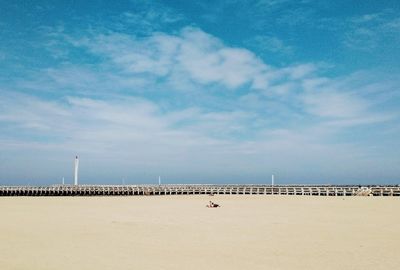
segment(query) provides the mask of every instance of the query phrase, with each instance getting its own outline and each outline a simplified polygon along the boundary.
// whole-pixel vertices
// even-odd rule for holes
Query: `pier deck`
[[[244,195],[285,195],[318,196],[400,196],[400,186],[365,186],[341,185],[244,185],[223,185],[184,184],[180,185],[63,185],[41,186],[0,186],[0,196],[106,196],[161,195],[184,195],[207,194]]]

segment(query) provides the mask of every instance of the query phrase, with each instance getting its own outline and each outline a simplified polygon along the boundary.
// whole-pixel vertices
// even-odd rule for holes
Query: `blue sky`
[[[322,1],[261,0],[255,1],[115,1],[0,1],[0,184],[47,184],[72,180],[73,159],[77,153],[81,159],[80,178],[82,183],[120,183],[124,177],[126,183],[156,183],[160,174],[166,183],[269,183],[271,173],[276,174],[276,183],[399,183],[400,167],[400,109],[400,6],[398,1]]]

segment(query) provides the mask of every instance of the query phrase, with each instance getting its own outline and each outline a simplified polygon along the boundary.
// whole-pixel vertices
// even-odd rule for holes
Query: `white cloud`
[[[400,32],[400,19],[397,13],[392,10],[385,10],[378,13],[365,14],[360,16],[356,16],[349,19],[350,30],[347,31],[343,43],[348,47],[353,49],[369,51],[389,44],[399,44],[400,40],[399,38]]]
[[[316,65],[308,63],[309,64],[302,64],[293,66],[283,69],[284,70],[288,73],[291,78],[295,80],[298,79],[302,79],[311,75],[318,69]]]
[[[306,112],[317,117],[321,120],[324,127],[340,129],[362,125],[370,125],[394,120],[397,117],[393,111],[385,111],[381,106],[389,99],[385,92],[391,88],[383,83],[367,82],[369,75],[360,73],[344,78],[329,79],[324,77],[307,79],[302,82],[305,91],[301,95],[301,100],[304,105],[303,107]]]
[[[216,83],[234,89],[248,83],[255,88],[265,88],[268,83],[269,73],[271,69],[251,52],[245,49],[225,46],[220,40],[198,29],[189,27],[184,29],[177,35],[171,35],[156,33],[146,38],[139,38],[121,34],[99,35],[92,40],[85,39],[74,42],[75,46],[87,46],[93,53],[100,54],[110,58],[113,62],[127,72],[137,74],[144,73],[159,76],[166,76],[178,71],[181,76],[187,76],[196,83],[203,84],[209,84]]]
[[[104,100],[89,98],[71,97],[58,101],[45,100],[28,95],[3,94],[0,100],[0,122],[4,124],[1,129],[0,146],[3,154],[17,160],[5,170],[6,162],[1,164],[0,180],[6,180],[8,171],[18,171],[18,164],[24,164],[22,157],[30,163],[14,175],[22,177],[29,171],[46,171],[47,176],[40,173],[34,174],[41,177],[53,177],[69,173],[69,159],[77,153],[82,156],[82,180],[88,182],[103,181],[106,177],[108,182],[112,182],[115,178],[128,176],[134,182],[147,182],[160,173],[167,179],[180,179],[180,181],[220,181],[228,178],[232,181],[243,181],[249,177],[258,181],[271,172],[277,172],[281,179],[299,179],[307,176],[309,180],[321,179],[320,171],[333,176],[354,172],[354,168],[360,168],[371,162],[370,154],[360,145],[332,143],[330,137],[334,134],[333,127],[337,130],[337,124],[341,128],[348,123],[336,121],[361,121],[356,118],[344,116],[342,111],[315,112],[327,116],[335,116],[335,120],[318,125],[295,127],[285,126],[281,128],[262,125],[260,129],[252,130],[255,122],[259,121],[263,116],[247,111],[238,110],[229,112],[217,111],[206,111],[202,108],[188,108],[166,112],[157,104],[144,98],[126,97]],[[14,134],[27,134],[28,138],[7,137],[7,127],[11,127]],[[314,172],[305,172],[304,168],[309,166],[323,168]],[[346,111],[350,115],[357,115],[359,111]],[[338,104],[344,100],[335,99]],[[362,105],[359,110],[365,109]]]
[[[331,91],[327,92],[308,93],[304,96],[304,100],[306,107],[309,112],[318,116],[324,117],[341,118],[347,118],[356,117],[364,114],[367,110],[367,103],[358,98],[346,93],[339,93]]]
[[[258,35],[251,39],[246,42],[247,45],[251,47],[256,47],[262,54],[264,51],[269,52],[281,54],[292,54],[294,50],[293,46],[286,45],[284,41],[279,38],[274,36],[262,35]]]
[[[135,3],[136,7],[135,10],[127,11],[122,14],[121,18],[124,23],[123,25],[126,27],[126,25],[134,27],[138,32],[151,32],[155,31],[163,26],[167,25],[171,25],[185,20],[185,17],[181,14],[171,9],[164,5],[160,4],[154,2],[142,1],[142,3]]]
[[[46,132],[50,131],[53,127],[59,123],[58,120],[69,115],[69,112],[53,102],[47,102],[31,96],[17,94],[13,95],[0,95],[0,121],[2,122],[15,124],[17,128],[31,130],[43,130]]]

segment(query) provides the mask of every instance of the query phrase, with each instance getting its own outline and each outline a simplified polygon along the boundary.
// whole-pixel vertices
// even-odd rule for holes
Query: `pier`
[[[400,196],[400,186],[391,186],[387,185],[383,186],[328,185],[239,185],[235,184],[223,185],[188,184],[174,185],[167,185],[62,185],[40,186],[0,186],[0,196],[123,196],[178,195],[215,195],[219,194],[228,195],[287,195],[310,196]]]

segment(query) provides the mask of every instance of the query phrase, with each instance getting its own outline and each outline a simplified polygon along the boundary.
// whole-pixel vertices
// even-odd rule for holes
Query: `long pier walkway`
[[[400,196],[400,186],[364,186],[342,185],[245,185],[215,185],[193,184],[183,184],[181,185],[63,185],[41,186],[0,186],[0,196],[101,196],[158,195],[185,195],[204,194],[253,195],[287,195],[330,196]]]

